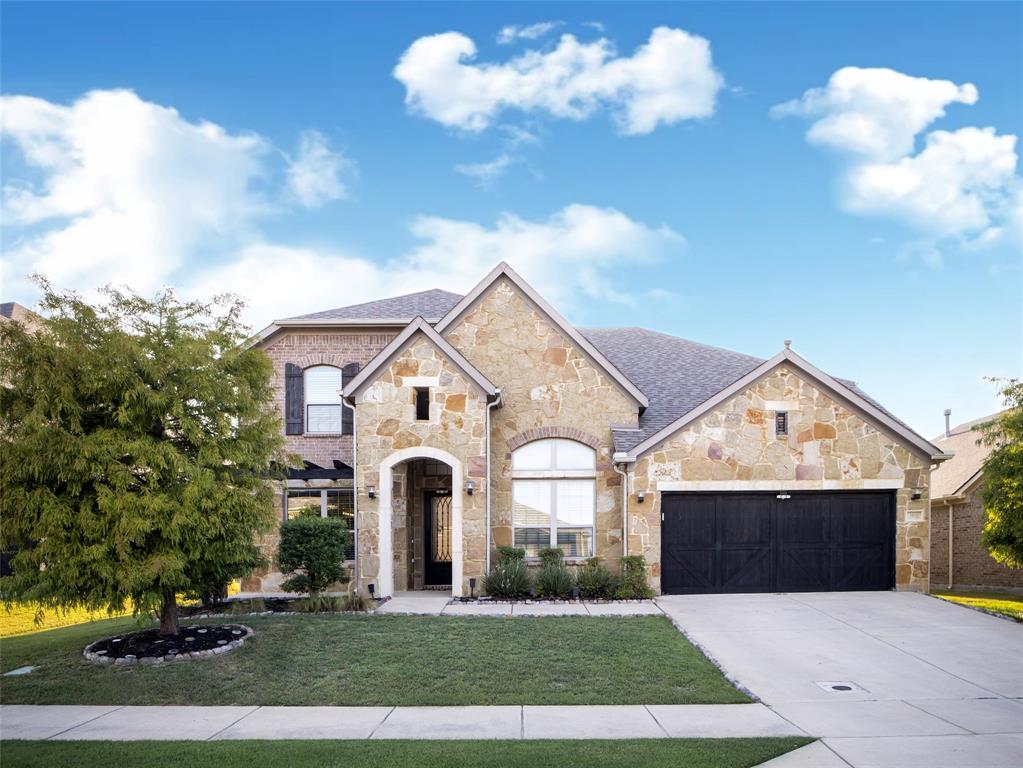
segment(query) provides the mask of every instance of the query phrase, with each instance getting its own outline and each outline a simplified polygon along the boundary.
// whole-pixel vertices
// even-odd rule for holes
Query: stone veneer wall
[[[493,410],[491,426],[492,524],[494,547],[512,543],[512,486],[510,441],[522,445],[522,434],[536,429],[590,443],[597,451],[595,554],[607,558],[612,568],[622,553],[621,477],[612,469],[611,424],[636,425],[639,406],[545,317],[508,279],[501,278],[485,292],[469,311],[444,333],[447,340],[502,391],[503,405]],[[542,436],[539,431],[525,436]]]
[[[350,363],[358,363],[363,367],[396,336],[397,332],[375,332],[311,331],[286,329],[274,335],[261,346],[273,362],[274,372],[273,382],[275,407],[282,416],[282,430],[285,410],[285,365],[291,362],[303,368],[315,365],[326,364],[341,368]],[[352,435],[286,435],[286,450],[320,466],[330,467],[333,460],[337,459],[351,465],[353,458]]]
[[[896,561],[896,584],[899,589],[927,591],[929,582],[929,460],[907,449],[783,364],[733,399],[683,429],[637,461],[633,469],[629,519],[629,553],[643,555],[648,563],[652,587],[660,589],[660,496],[656,489],[658,481],[794,481],[792,489],[863,489],[865,480],[901,481],[897,492]],[[776,438],[773,415],[767,401],[783,401],[799,407],[789,410],[789,436]],[[911,500],[911,488],[923,488],[923,498]],[[637,504],[635,493],[646,491],[646,503]]]
[[[981,497],[983,485],[979,484],[969,493],[964,502],[953,505],[953,586],[964,587],[991,587],[1023,590],[1023,569],[1010,569],[993,559],[981,542],[981,535],[986,518]],[[931,572],[932,588],[945,588],[948,584],[948,520],[949,506],[943,503],[933,503],[931,525]]]
[[[403,589],[408,580],[408,548],[407,469],[402,464],[392,468],[392,523],[399,533],[393,545],[394,563],[380,564],[378,530],[379,526],[378,499],[369,499],[364,490],[367,486],[380,484],[379,466],[396,451],[408,448],[427,447],[445,451],[461,461],[465,479],[473,479],[480,487],[485,474],[486,395],[422,334],[418,334],[360,395],[355,418],[358,446],[357,486],[360,494],[357,500],[359,525],[358,547],[359,579],[364,584],[378,579],[381,568],[395,568],[395,589]],[[482,577],[485,563],[485,487],[470,496],[460,489],[454,489],[462,494],[463,590],[468,595],[468,579]],[[425,379],[436,378],[436,384],[431,386],[431,419],[417,422],[414,391]]]

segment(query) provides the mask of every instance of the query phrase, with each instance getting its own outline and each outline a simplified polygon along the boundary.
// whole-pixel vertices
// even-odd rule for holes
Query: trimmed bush
[[[345,551],[351,540],[351,533],[341,520],[333,518],[309,517],[300,517],[283,522],[280,528],[280,543],[278,549],[278,560],[282,573],[293,574],[281,584],[285,591],[308,592],[311,598],[318,598],[320,592],[332,583],[341,581],[344,576],[342,567]]]
[[[582,597],[588,599],[609,599],[614,598],[619,586],[619,579],[606,568],[599,557],[592,557],[578,571],[576,581]]]
[[[531,580],[523,558],[502,557],[493,567],[490,573],[485,576],[483,582],[483,590],[488,596],[509,599],[515,599],[528,597],[532,586]]]
[[[637,555],[621,557],[622,571],[621,582],[615,595],[620,599],[634,599],[649,598],[653,596],[653,592],[647,583],[645,558]]]
[[[563,562],[564,553],[560,548],[555,547],[551,548],[543,548],[539,550],[539,558],[543,567],[552,566],[560,566]]]
[[[523,561],[526,556],[526,549],[510,546],[498,546],[499,559],[503,561],[506,560],[516,560]]]

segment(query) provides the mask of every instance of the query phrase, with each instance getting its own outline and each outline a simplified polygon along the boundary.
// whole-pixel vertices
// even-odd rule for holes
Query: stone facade
[[[660,589],[660,500],[658,483],[729,481],[729,490],[756,490],[756,481],[785,481],[792,490],[873,488],[896,484],[896,584],[899,589],[927,591],[929,580],[929,511],[928,488],[930,460],[906,449],[899,441],[882,432],[784,364],[741,393],[688,426],[637,460],[632,472],[629,520],[629,553],[643,555],[648,563],[652,587]],[[773,409],[781,403],[789,414],[788,436],[776,436]],[[643,504],[637,503],[636,494],[642,490],[648,497]],[[911,499],[913,488],[922,490],[921,499]]]
[[[981,497],[983,485],[981,481],[966,493],[962,502],[953,504],[936,502],[932,504],[931,529],[931,582],[933,588],[947,587],[950,583],[948,571],[949,558],[948,537],[950,507],[952,511],[953,543],[952,559],[953,571],[952,586],[966,588],[1002,588],[1023,590],[1023,569],[1010,569],[994,560],[988,553],[981,542],[981,535],[986,518]]]
[[[485,393],[421,333],[414,335],[404,349],[378,373],[358,398],[355,419],[358,454],[356,471],[359,530],[357,559],[360,583],[387,583],[386,568],[394,574],[394,584],[401,589],[409,580],[408,532],[409,520],[407,467],[387,465],[385,476],[380,469],[396,455],[407,457],[402,463],[418,459],[450,457],[457,465],[451,475],[474,480],[479,490],[470,496],[460,486],[453,491],[454,503],[461,510],[462,570],[461,591],[468,595],[468,579],[483,577],[485,561],[485,440],[487,405]],[[381,562],[381,553],[387,551],[379,539],[381,503],[390,503],[391,531],[391,562]],[[416,420],[415,389],[428,386],[431,399],[429,420]],[[365,491],[369,486],[379,488],[386,481],[389,487],[372,500]]]
[[[491,437],[492,530],[494,547],[512,544],[512,482],[511,451],[529,440],[544,437],[567,437],[592,446],[597,452],[595,545],[596,555],[607,558],[613,567],[622,552],[621,476],[614,471],[611,461],[613,450],[610,425],[637,425],[638,405],[626,392],[573,344],[510,280],[500,277],[462,317],[444,333],[445,339],[502,390],[502,405],[492,412]]]

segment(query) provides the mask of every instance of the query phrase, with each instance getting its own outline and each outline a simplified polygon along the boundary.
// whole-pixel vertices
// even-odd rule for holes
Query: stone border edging
[[[91,643],[84,649],[83,655],[89,662],[110,666],[145,665],[153,665],[178,661],[188,661],[221,654],[242,646],[245,640],[255,635],[253,628],[237,623],[238,628],[245,630],[245,634],[238,638],[218,647],[205,650],[180,653],[173,656],[134,658],[112,658],[90,651],[95,645],[109,638],[102,638]]]

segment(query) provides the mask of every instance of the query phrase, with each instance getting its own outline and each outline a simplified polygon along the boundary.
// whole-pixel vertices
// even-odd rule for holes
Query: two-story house
[[[522,546],[532,558],[545,546],[561,547],[569,563],[600,555],[613,568],[623,553],[645,556],[652,587],[665,593],[877,589],[928,590],[929,474],[944,453],[894,417],[849,381],[833,378],[786,348],[766,360],[638,328],[576,329],[506,264],[501,263],[465,296],[434,290],[276,321],[253,342],[275,362],[277,396],[289,449],[305,458],[305,468],[291,473],[278,501],[280,518],[308,512],[347,519],[356,534],[351,566],[360,586],[381,597],[405,590],[444,589],[457,596],[477,593],[500,545]],[[247,579],[245,589],[276,590],[280,577],[271,571]]]

